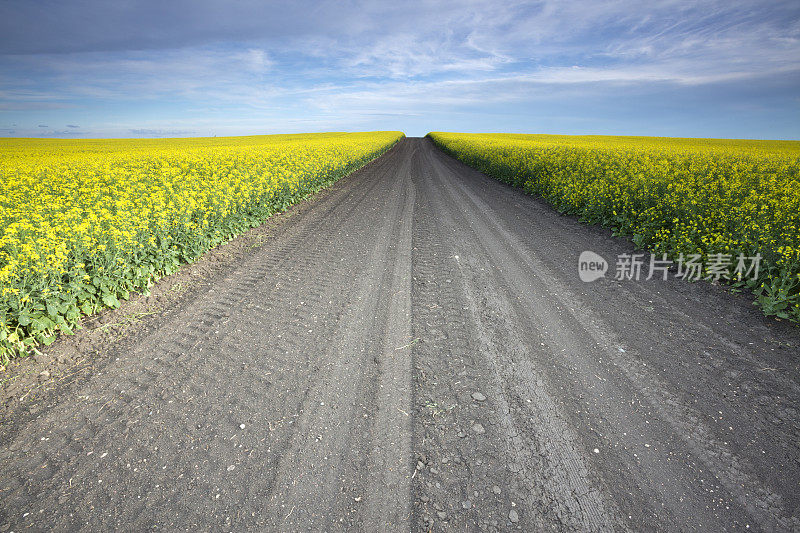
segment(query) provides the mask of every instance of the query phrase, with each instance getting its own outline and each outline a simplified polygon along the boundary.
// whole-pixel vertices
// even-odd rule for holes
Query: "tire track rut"
[[[385,258],[375,254],[376,264],[364,264],[362,253],[388,226],[373,223],[384,216],[374,197],[404,192],[393,180],[396,167],[390,156],[379,160],[348,179],[359,180],[359,186],[342,190],[297,224],[291,225],[177,317],[74,392],[80,409],[72,402],[61,403],[25,428],[3,447],[4,483],[3,519],[11,525],[30,520],[29,527],[48,529],[150,528],[188,528],[189,524],[262,529],[277,520],[263,511],[287,476],[280,477],[280,464],[300,438],[299,423],[326,368],[342,360],[342,352],[328,349],[327,360],[314,346],[324,346],[349,309],[358,309],[354,288],[345,281],[360,278],[366,269],[383,268]],[[27,510],[40,503],[45,508],[45,494],[71,513],[52,510],[37,514]],[[369,335],[369,328],[350,332],[360,338]],[[21,450],[43,449],[38,453],[22,454]],[[390,153],[402,157],[398,146]]]

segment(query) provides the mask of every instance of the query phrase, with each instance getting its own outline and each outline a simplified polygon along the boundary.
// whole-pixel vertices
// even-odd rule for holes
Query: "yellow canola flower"
[[[324,184],[368,162],[402,138],[402,132],[367,132],[180,139],[108,139],[86,140],[0,139],[0,361],[2,365],[10,337],[23,339],[31,334],[30,326],[15,323],[23,314],[40,313],[48,294],[48,314],[74,304],[83,311],[115,300],[111,298],[145,286],[152,276],[172,271],[179,262],[193,259],[209,247],[241,231]]]
[[[631,236],[636,244],[676,256],[682,253],[761,255],[764,259],[763,275],[769,278],[768,290],[758,294],[760,305],[769,313],[782,316],[800,300],[800,165],[800,142],[710,139],[502,134],[469,134],[434,132],[428,135],[447,152],[489,175],[543,197],[562,212],[580,216],[585,221],[610,225]],[[800,313],[794,312],[793,318],[800,321]]]

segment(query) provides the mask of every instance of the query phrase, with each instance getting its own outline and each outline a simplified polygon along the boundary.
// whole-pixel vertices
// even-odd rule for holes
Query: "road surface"
[[[705,282],[612,280],[614,273],[590,284],[578,279],[577,257],[588,249],[610,260],[634,249],[628,241],[555,212],[541,201],[479,174],[437,150],[429,140],[408,138],[379,159],[318,195],[308,208],[288,217],[213,283],[190,288],[179,307],[157,318],[154,326],[100,355],[84,375],[19,408],[0,431],[0,530],[94,530],[456,531],[487,530],[562,531],[800,531],[800,399],[797,328],[762,317],[748,300]]]

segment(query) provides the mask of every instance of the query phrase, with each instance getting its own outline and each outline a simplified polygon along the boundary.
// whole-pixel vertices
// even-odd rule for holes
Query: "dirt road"
[[[577,255],[589,249],[609,259],[634,250],[627,241],[561,216],[541,202],[475,172],[437,151],[427,139],[406,139],[381,158],[320,194],[312,208],[288,217],[270,231],[269,238],[209,284],[196,287],[152,327],[108,348],[82,379],[60,386],[23,408],[0,431],[0,530],[351,530],[700,531],[800,529],[800,371],[800,335],[794,327],[761,317],[747,300],[706,283],[690,284],[677,281],[579,281]]]

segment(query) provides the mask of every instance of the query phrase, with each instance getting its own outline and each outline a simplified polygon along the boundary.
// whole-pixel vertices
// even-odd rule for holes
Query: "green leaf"
[[[46,302],[46,306],[47,314],[53,317],[58,316],[60,313],[59,307],[56,301],[49,299]]]
[[[80,306],[80,308],[81,312],[85,315],[90,315],[93,310],[93,306],[88,300],[83,302]]]
[[[115,295],[109,293],[103,296],[102,300],[105,305],[112,308],[116,308],[121,305],[119,301]]]
[[[31,328],[34,333],[38,333],[53,329],[56,325],[53,321],[46,317],[42,316],[37,318],[32,319],[31,324]]]
[[[20,313],[20,314],[18,318],[18,322],[21,326],[25,327],[29,325],[31,323],[31,319],[29,315],[25,312]]]

